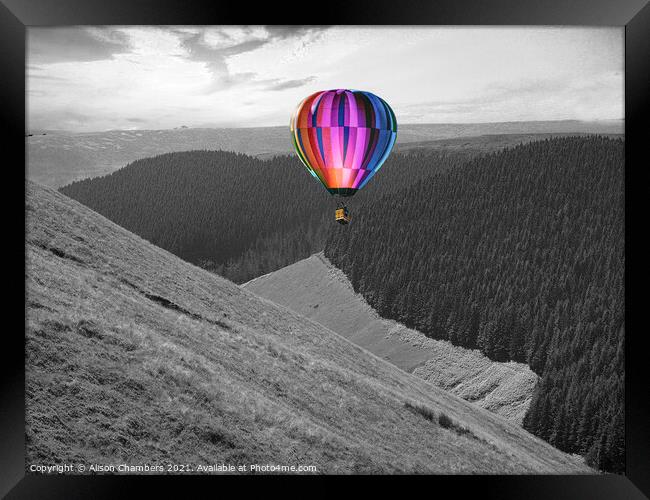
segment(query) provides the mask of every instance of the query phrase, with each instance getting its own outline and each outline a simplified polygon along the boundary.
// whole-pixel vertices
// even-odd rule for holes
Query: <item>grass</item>
[[[404,404],[405,407],[414,413],[420,415],[429,421],[434,422],[436,419],[436,415],[434,411],[427,407],[416,403],[411,403],[407,401]]]
[[[315,320],[378,356],[388,360],[396,366],[520,425],[529,406],[538,377],[525,364],[512,362],[502,363],[492,361],[478,351],[455,346],[449,342],[430,339],[423,334],[392,321],[382,319],[353,288],[346,276],[320,253],[244,284],[244,288]]]
[[[475,438],[478,438],[470,429],[457,423],[445,413],[441,412],[438,414],[428,407],[417,403],[412,403],[407,401],[403,404],[408,410],[422,417],[431,422],[436,422],[441,427],[453,431],[459,435],[468,435]]]
[[[438,417],[438,422],[441,427],[451,430],[455,432],[460,435],[467,435],[471,436],[475,438],[477,437],[468,427],[462,426],[458,424],[452,419],[444,413],[440,413]]]

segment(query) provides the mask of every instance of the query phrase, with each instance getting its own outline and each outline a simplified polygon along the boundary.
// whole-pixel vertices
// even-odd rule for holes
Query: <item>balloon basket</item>
[[[337,208],[335,212],[335,217],[336,221],[340,224],[345,225],[349,224],[351,217],[347,208],[348,207],[342,206],[344,207]]]

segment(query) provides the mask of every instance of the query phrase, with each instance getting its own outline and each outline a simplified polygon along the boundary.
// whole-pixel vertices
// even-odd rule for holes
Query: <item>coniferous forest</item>
[[[192,151],[165,154],[136,161],[106,176],[74,182],[59,190],[65,194],[89,207],[132,232],[186,260],[240,283],[290,264],[322,250],[333,219],[336,202],[308,172],[295,156],[282,155],[265,161],[247,155],[221,151]],[[475,153],[459,152],[420,152],[407,155],[394,155],[372,182],[349,202],[353,206],[362,205],[365,200],[409,184],[436,171],[460,165]]]
[[[438,339],[480,350],[493,359],[525,362],[542,377],[523,426],[564,451],[586,455],[589,464],[601,470],[624,471],[623,358],[624,336],[623,269],[624,263],[623,140],[593,136],[547,139],[484,155],[427,151],[392,155],[369,185],[350,200],[353,217],[351,225],[340,227],[332,220],[335,202],[294,157],[280,156],[264,161],[245,155],[220,151],[179,152],[138,160],[107,176],[73,183],[60,190],[138,235],[183,258],[240,283],[272,271],[324,249],[327,257],[350,277],[354,287],[384,317],[395,319]]]
[[[331,231],[325,249],[326,256],[349,276],[354,286],[384,317],[396,319],[433,337],[480,350],[494,360],[526,362],[541,378],[523,426],[562,450],[586,455],[589,464],[601,470],[624,472],[624,282],[624,141],[596,137],[553,139],[527,144],[471,160],[464,166],[428,178],[396,192],[369,201],[352,225]]]

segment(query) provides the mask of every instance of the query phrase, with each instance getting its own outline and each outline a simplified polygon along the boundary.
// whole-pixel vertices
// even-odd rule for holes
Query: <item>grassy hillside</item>
[[[564,473],[589,472],[584,466],[524,430],[487,411],[474,406],[374,356],[321,325],[263,299],[150,244],[59,193],[30,183],[27,187],[27,217],[26,440],[27,463],[95,462],[100,463],[212,463],[315,465],[318,472]]]
[[[322,324],[383,359],[479,406],[490,410],[517,424],[521,425],[532,398],[533,390],[538,378],[526,365],[514,362],[502,363],[492,361],[478,351],[454,346],[450,342],[431,339],[394,321],[381,318],[367,303],[361,295],[355,293],[347,277],[337,269],[320,253],[279,270],[260,277],[245,284],[245,288]]]

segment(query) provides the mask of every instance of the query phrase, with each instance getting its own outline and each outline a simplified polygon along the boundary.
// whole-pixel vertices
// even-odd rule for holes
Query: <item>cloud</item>
[[[301,86],[312,81],[313,77],[301,79],[283,81],[275,80],[258,80],[255,72],[231,73],[227,63],[227,58],[256,50],[276,41],[308,36],[315,37],[320,33],[329,28],[321,26],[286,26],[256,27],[244,26],[235,28],[202,28],[195,32],[175,30],[181,39],[181,45],[187,52],[187,59],[193,61],[204,63],[212,75],[212,82],[203,92],[208,94],[246,83],[271,84],[268,89],[277,91]]]
[[[131,47],[128,36],[122,31],[104,28],[80,27],[66,27],[40,28],[28,27],[27,32],[27,48],[28,60],[30,64],[50,64],[64,62],[84,62],[110,59],[116,54],[128,52]]]
[[[46,74],[37,74],[33,72],[41,68],[36,68],[34,69],[30,70],[29,78],[34,80],[53,81],[57,82],[60,81],[67,81],[67,79],[59,76],[57,76]]]
[[[401,123],[445,123],[561,119],[599,119],[620,117],[623,112],[623,39],[621,29],[538,29],[526,28],[480,29],[398,28],[258,26],[111,26],[101,27],[28,28],[27,105],[31,125],[81,131],[126,127],[227,126],[283,125],[302,95],[318,88],[364,88],[375,92],[390,101]]]
[[[76,111],[69,109],[59,109],[54,111],[39,111],[31,112],[28,119],[29,127],[31,129],[74,130],[83,129],[87,124],[95,118],[93,115]]]
[[[453,119],[499,121],[501,116],[527,117],[531,112],[540,119],[598,118],[600,110],[606,116],[604,108],[612,102],[616,103],[611,92],[616,90],[617,81],[616,72],[609,74],[591,75],[587,78],[557,78],[535,79],[522,78],[515,81],[495,81],[484,85],[466,97],[446,100],[433,100],[401,106],[400,113],[402,119],[434,121]],[[601,106],[599,101],[604,101],[607,105]]]
[[[294,25],[284,26],[274,25],[272,26],[267,26],[266,29],[275,39],[284,39],[288,38],[301,37],[308,34],[319,34],[331,27],[324,25],[319,26],[315,25],[309,26],[292,26]]]
[[[273,83],[266,87],[265,90],[274,91],[281,91],[283,90],[301,87],[315,81],[316,77],[315,76],[311,76],[306,78],[301,79],[285,80],[272,80]]]
[[[475,90],[468,96],[461,99],[432,100],[407,106],[409,108],[416,108],[420,111],[431,112],[443,112],[464,111],[507,101],[515,97],[519,98],[546,93],[559,93],[567,88],[567,83],[557,79],[535,80],[528,80],[523,79],[515,81],[503,81],[491,82]]]

